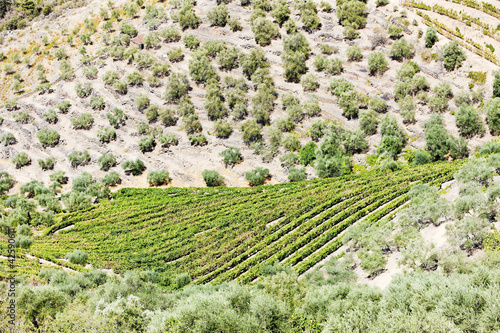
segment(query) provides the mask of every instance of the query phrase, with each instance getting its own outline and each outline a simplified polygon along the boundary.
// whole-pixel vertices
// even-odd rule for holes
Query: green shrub
[[[402,35],[402,33],[403,29],[399,26],[392,24],[390,24],[387,29],[387,33],[388,33],[390,38],[395,39],[399,39]]]
[[[107,113],[106,116],[111,126],[115,128],[119,128],[121,126],[125,124],[125,119],[126,121],[127,117],[123,112],[123,111],[117,108],[114,108],[113,111]]]
[[[197,49],[200,45],[200,41],[195,35],[189,34],[184,36],[183,41],[186,47],[190,49],[191,50]]]
[[[427,164],[431,162],[431,158],[429,154],[427,152],[420,150],[418,150],[415,154],[414,158],[412,162],[412,166],[413,164],[414,166]]]
[[[250,119],[241,124],[242,137],[244,142],[248,144],[256,141],[261,139],[262,138],[261,129],[256,120],[252,119]]]
[[[79,116],[72,117],[71,120],[72,125],[74,129],[83,129],[87,130],[91,128],[94,122],[94,119],[92,115],[88,113],[84,113]]]
[[[295,168],[293,167],[289,169],[288,178],[289,181],[291,182],[302,181],[306,179],[307,178],[306,171],[304,167],[299,168]]]
[[[83,72],[86,78],[89,79],[96,79],[97,77],[98,70],[97,68],[93,66],[88,66],[90,67],[85,67],[83,68]]]
[[[105,83],[109,85],[113,85],[115,82],[119,80],[119,74],[117,71],[109,70],[104,74],[102,78]]]
[[[82,85],[81,83],[77,83],[75,87],[75,90],[78,96],[78,97],[83,98],[90,96],[93,90],[91,84],[88,82],[87,82]]]
[[[140,139],[138,144],[139,148],[142,153],[149,152],[153,151],[156,144],[154,137],[151,135],[147,135],[149,136],[145,136]]]
[[[368,14],[368,10],[366,4],[360,1],[343,1],[337,3],[337,11],[336,13],[341,25],[345,27],[349,27],[353,29],[363,29],[366,25],[366,18]]]
[[[399,60],[412,58],[414,54],[414,49],[413,45],[408,42],[405,38],[402,38],[397,41],[394,42],[391,48],[390,53],[391,57],[394,59]]]
[[[214,127],[214,133],[216,137],[221,138],[228,138],[231,134],[233,130],[231,125],[230,124],[230,123],[225,120],[220,120],[220,119],[215,122]]]
[[[312,91],[316,91],[319,87],[318,77],[315,75],[311,73],[304,75],[301,80],[301,84],[304,91],[308,91],[308,92]]]
[[[368,69],[371,75],[376,75],[384,73],[387,69],[388,67],[388,63],[383,53],[379,51],[373,51],[368,57]]]
[[[215,69],[210,60],[204,53],[199,51],[200,52],[195,53],[192,58],[189,62],[189,73],[193,80],[199,83],[206,83],[211,80],[218,80],[218,75]]]
[[[72,152],[68,155],[68,159],[72,167],[74,168],[85,165],[89,163],[91,159],[89,153],[85,150],[83,151],[76,151]]]
[[[30,115],[28,110],[22,110],[13,114],[13,116],[12,116],[15,121],[22,124],[26,124],[32,119]]]
[[[48,129],[42,129],[37,132],[37,137],[43,147],[48,147],[46,146],[52,147],[56,146],[59,142],[60,136],[58,132],[54,130]]]
[[[272,22],[268,20],[264,17],[259,17],[251,21],[251,28],[255,38],[256,43],[261,46],[265,46],[270,45],[271,41],[272,40],[280,37],[279,30]]]
[[[326,64],[325,71],[329,74],[336,75],[340,74],[343,70],[343,65],[342,61],[338,58],[333,58],[326,62]]]
[[[132,37],[136,37],[138,33],[137,29],[128,21],[122,21],[119,28],[121,33],[128,35]]]
[[[382,136],[382,139],[379,146],[379,153],[387,152],[396,156],[400,153],[402,149],[405,145],[407,141],[407,136],[403,128],[398,125],[396,118],[387,115],[382,118],[380,125],[380,132]]]
[[[53,124],[57,123],[58,119],[56,112],[52,108],[42,114],[42,116],[48,123]]]
[[[183,127],[186,132],[186,133],[191,134],[199,132],[203,131],[202,130],[202,126],[197,114],[190,114],[188,115],[183,117]]]
[[[99,163],[100,169],[107,172],[110,168],[115,166],[116,164],[116,159],[114,155],[110,152],[111,153],[106,153],[100,156],[97,162]]]
[[[219,65],[221,69],[227,70],[231,70],[238,67],[239,66],[240,52],[238,48],[234,46],[231,46],[224,49],[218,54],[217,58],[217,62]]]
[[[431,27],[427,29],[425,36],[425,46],[428,48],[430,48],[437,42],[438,38],[436,30],[432,27]]]
[[[189,139],[191,145],[194,146],[204,146],[208,144],[208,142],[205,136],[201,133],[197,133],[188,136],[188,141]]]
[[[233,32],[241,31],[243,28],[242,24],[241,23],[238,19],[234,17],[230,17],[228,20],[228,24],[230,28]]]
[[[316,157],[316,153],[317,145],[312,141],[310,141],[300,149],[299,155],[300,159],[300,163],[305,166],[310,165],[312,165]]]
[[[290,168],[299,163],[299,155],[298,157],[296,153],[290,152],[288,153],[287,153],[281,157],[280,158],[281,165],[286,168]]]
[[[347,57],[348,61],[360,61],[363,57],[361,50],[356,44],[349,46],[347,50]]]
[[[64,100],[64,101],[59,102],[56,106],[60,111],[62,113],[67,113],[71,105],[69,101]]]
[[[140,159],[135,159],[137,160],[129,160],[122,163],[122,167],[125,171],[126,174],[130,174],[130,173],[135,176],[141,175],[146,168],[144,164]]]
[[[167,184],[170,180],[169,174],[168,171],[162,169],[162,170],[153,171],[148,174],[147,179],[148,182],[150,186],[161,186]]]
[[[400,112],[404,123],[414,123],[415,121],[415,107],[414,103],[413,98],[412,96],[406,96],[398,101],[398,104],[400,108]]]
[[[296,125],[294,121],[292,120],[290,116],[289,117],[288,115],[277,119],[275,124],[277,128],[284,132],[290,132],[295,129]]]
[[[475,109],[471,106],[466,105],[462,105],[459,109],[455,117],[456,119],[456,124],[459,129],[461,136],[469,138],[475,135],[482,135],[484,132],[484,125],[482,120],[480,116]]]
[[[207,18],[212,26],[217,26],[224,27],[226,24],[229,16],[228,14],[227,7],[224,5],[218,5],[210,10],[207,14]]]
[[[90,99],[90,105],[92,109],[96,110],[100,110],[104,108],[105,106],[104,101],[102,97],[98,95],[93,95]]]
[[[189,28],[193,29],[197,29],[201,21],[196,15],[194,11],[192,9],[193,6],[189,4],[190,5],[185,5],[178,10],[176,14],[178,19],[179,24],[183,30],[185,30]]]
[[[128,92],[128,87],[126,82],[120,81],[115,81],[113,85],[113,89],[118,93],[122,95],[126,95]]]
[[[165,108],[159,112],[159,117],[160,121],[163,125],[167,127],[176,125],[178,119],[175,115],[175,111],[173,109],[169,108]]]
[[[265,180],[271,177],[268,169],[260,168],[262,167],[258,167],[253,170],[245,173],[245,177],[247,181],[248,181],[250,186],[256,186],[264,184]]]
[[[169,148],[169,147],[178,145],[179,141],[178,137],[174,134],[170,134],[168,133],[166,134],[159,134],[157,138],[158,142],[160,143],[163,148]]]
[[[318,116],[321,114],[321,107],[320,109],[318,98],[314,95],[310,95],[309,99],[308,99],[303,103],[302,108],[305,116],[309,117],[313,117]]]
[[[443,64],[447,71],[452,71],[457,68],[461,67],[463,62],[467,58],[463,50],[459,44],[457,40],[451,41],[443,47]]]
[[[339,98],[340,97],[342,93],[350,91],[354,88],[354,85],[345,79],[343,78],[333,78],[330,83],[328,90],[334,95]]]
[[[85,266],[88,261],[88,256],[86,253],[79,250],[75,250],[75,251],[66,255],[66,259],[67,259],[73,264],[82,265],[80,266]]]
[[[12,133],[8,132],[10,133],[6,133],[0,136],[0,142],[2,142],[5,146],[12,145],[16,143],[17,143],[17,141],[15,137]]]
[[[326,55],[330,55],[334,53],[338,53],[338,49],[327,44],[320,44],[319,46],[321,53]]]
[[[106,186],[110,186],[112,187],[117,185],[121,183],[121,179],[118,173],[114,171],[111,171],[102,178],[102,183],[106,185]]]
[[[4,195],[7,192],[14,186],[15,182],[14,178],[6,172],[4,171],[0,171],[0,195]]]
[[[217,172],[212,170],[204,170],[202,173],[203,178],[205,182],[208,187],[222,186],[224,184],[224,180],[222,176]]]
[[[176,102],[182,97],[187,94],[190,88],[188,79],[186,75],[182,73],[172,73],[169,77],[166,84],[166,90],[164,96],[165,99],[170,102]]]
[[[135,71],[131,73],[129,73],[126,77],[126,79],[129,85],[138,86],[142,86],[144,79],[141,73]]]
[[[239,149],[233,147],[229,147],[220,153],[220,154],[223,158],[223,162],[224,162],[226,169],[228,165],[233,166],[243,161],[243,157]]]
[[[288,150],[291,151],[296,151],[300,150],[301,146],[300,142],[297,136],[293,134],[289,133],[287,133],[283,136],[282,143],[283,147]]]
[[[31,164],[31,160],[29,156],[25,153],[23,152],[19,152],[21,153],[16,153],[12,159],[12,163],[14,163],[16,167],[16,169],[19,169],[23,167]]]
[[[43,171],[49,170],[53,170],[55,163],[55,159],[51,157],[49,157],[44,160],[45,159],[38,159],[38,161],[37,161],[40,167]]]
[[[174,48],[167,51],[167,55],[170,62],[171,61],[173,63],[179,62],[183,60],[184,59],[184,55],[182,49],[183,48],[178,47],[176,48]]]
[[[485,112],[487,116],[487,120],[490,130],[491,133],[496,135],[496,134],[500,133],[500,98],[496,96],[496,98],[486,102],[484,106],[484,112]]]
[[[49,176],[49,178],[52,182],[56,182],[60,184],[67,184],[69,179],[67,178],[69,177],[65,176],[65,172],[63,171],[57,171],[55,172]]]
[[[372,135],[377,133],[378,121],[376,112],[374,110],[368,109],[370,110],[361,110],[359,114],[359,119],[360,129],[367,135]]]
[[[138,110],[142,112],[144,110],[148,107],[150,103],[149,99],[146,94],[140,94],[135,98],[134,103]]]

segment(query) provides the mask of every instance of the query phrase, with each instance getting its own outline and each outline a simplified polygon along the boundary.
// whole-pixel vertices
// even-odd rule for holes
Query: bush
[[[280,129],[281,131],[286,132],[290,132],[295,129],[296,124],[295,123],[291,118],[291,117],[287,115],[287,116],[280,118],[276,120],[276,127]]]
[[[217,120],[214,125],[214,133],[216,137],[221,138],[228,138],[231,134],[233,130],[231,125],[230,124],[230,123],[225,120]]]
[[[307,178],[306,171],[304,167],[298,168],[293,168],[293,167],[289,169],[288,180],[291,182],[302,181],[306,179]]]
[[[428,48],[430,48],[437,42],[438,38],[436,30],[432,27],[431,27],[427,29],[425,36],[425,46]]]
[[[150,102],[148,97],[144,94],[140,94],[135,98],[134,103],[138,110],[142,112],[144,110],[149,106]]]
[[[238,67],[239,63],[240,53],[237,47],[231,46],[224,49],[218,54],[217,58],[217,62],[221,68],[222,69],[227,70],[231,70]]]
[[[138,144],[139,148],[142,153],[149,152],[153,151],[156,144],[154,137],[151,135],[147,135],[149,136],[145,136],[140,139]]]
[[[104,74],[102,78],[106,85],[113,85],[115,82],[119,80],[119,74],[117,71],[109,70]]]
[[[264,184],[265,180],[271,177],[268,169],[260,168],[262,167],[258,167],[253,170],[245,173],[245,177],[247,181],[248,181],[250,186],[256,186]]]
[[[122,95],[126,95],[128,92],[128,87],[126,82],[120,81],[116,81],[113,85],[113,89],[118,93]]]
[[[0,136],[0,142],[3,142],[5,146],[12,145],[16,143],[17,143],[17,141],[15,137],[12,133],[6,133]]]
[[[75,152],[71,152],[68,156],[68,159],[72,167],[74,168],[85,165],[89,163],[91,159],[89,153],[86,151],[73,151]]]
[[[273,39],[279,38],[280,34],[279,35],[279,30],[272,22],[268,20],[264,17],[258,17],[251,22],[251,28],[255,38],[256,43],[261,46],[266,46],[270,44]]]
[[[484,106],[484,112],[485,112],[487,116],[487,120],[490,130],[491,134],[499,134],[500,132],[500,98],[496,96],[496,98],[486,102]]]
[[[90,99],[90,105],[92,109],[96,110],[100,110],[104,108],[105,106],[104,101],[102,97],[98,95],[93,95]]]
[[[359,119],[360,129],[367,135],[372,135],[377,133],[378,122],[377,115],[375,111],[370,109],[371,110],[361,110],[359,114]]]
[[[243,28],[243,27],[239,20],[236,18],[231,17],[231,18],[228,19],[228,24],[230,28],[233,32],[241,31]]]
[[[357,47],[355,44],[347,48],[347,57],[348,61],[360,61],[363,57],[361,50],[358,45]]]
[[[37,161],[40,167],[43,171],[49,170],[53,170],[55,163],[55,162],[54,158],[50,157],[49,157],[44,160],[45,159],[40,159]]]
[[[193,80],[199,83],[206,83],[211,80],[218,80],[218,75],[215,69],[210,60],[203,52],[199,51],[193,55],[193,58],[189,62],[189,73]]]
[[[223,158],[223,162],[224,162],[226,169],[228,165],[233,166],[243,161],[243,157],[239,149],[233,147],[229,147],[220,153],[220,154]]]
[[[205,182],[208,187],[222,186],[224,184],[224,180],[222,176],[217,172],[212,170],[204,170],[202,173],[203,178]]]
[[[241,128],[243,141],[247,144],[254,142],[261,139],[262,138],[261,129],[256,120],[252,119],[250,119],[241,124]]]
[[[90,83],[88,82],[84,83],[83,85],[79,83],[76,84],[75,88],[76,94],[77,92],[78,97],[83,98],[90,96],[93,90]]]
[[[288,133],[284,135],[282,140],[282,144],[284,148],[290,151],[296,151],[300,150],[301,146],[300,142],[296,135],[289,133]]]
[[[88,256],[86,253],[79,250],[75,250],[75,251],[66,255],[66,260],[67,258],[70,262],[70,263],[79,265],[84,266],[85,266],[88,261]]]
[[[97,162],[100,166],[100,169],[107,172],[110,168],[115,166],[116,164],[116,159],[114,155],[110,152],[111,153],[106,153],[100,156]]]
[[[94,119],[92,115],[88,113],[84,113],[79,116],[71,118],[71,122],[74,129],[82,129],[87,130],[91,128],[94,122]]]
[[[184,59],[184,55],[182,49],[183,48],[178,47],[167,51],[167,55],[170,62],[171,61],[173,63],[179,62],[183,60]]]
[[[178,145],[179,141],[178,137],[174,134],[170,134],[166,133],[168,134],[159,134],[157,138],[158,142],[160,143],[163,148],[169,148],[170,146],[174,146]]]
[[[390,24],[387,30],[387,34],[388,33],[390,38],[395,39],[399,39],[402,35],[402,33],[403,29],[399,26],[391,24]]]
[[[299,155],[300,159],[300,163],[305,166],[312,165],[316,157],[316,153],[317,145],[312,141],[310,141],[300,149]]]
[[[205,136],[201,133],[197,133],[188,136],[188,141],[189,139],[191,145],[194,146],[204,146],[208,144],[208,142]]]
[[[494,71],[493,73],[494,77],[493,86],[493,93],[492,98],[495,98],[500,97],[500,71]]]
[[[153,171],[148,174],[147,179],[148,182],[150,186],[161,186],[167,184],[170,180],[169,174],[168,171],[164,170],[160,170],[156,171]]]
[[[56,112],[52,108],[42,114],[42,116],[48,123],[53,124],[57,123],[58,119]]]
[[[368,69],[371,75],[376,75],[381,74],[386,71],[388,67],[388,63],[383,53],[379,51],[373,51],[368,57]]]
[[[190,49],[191,50],[197,49],[200,45],[200,41],[195,35],[189,34],[184,36],[183,41],[186,47]]]
[[[321,53],[326,55],[330,55],[334,53],[338,53],[338,49],[327,44],[320,44],[319,46]]]
[[[128,21],[122,21],[119,28],[121,33],[128,35],[131,37],[136,37],[138,33],[137,29]]]
[[[290,12],[289,5],[284,0],[280,0],[273,4],[275,5],[274,6],[272,13],[271,11],[271,15],[276,21],[280,27],[288,20],[290,16]]]
[[[469,138],[475,135],[482,135],[484,132],[484,126],[482,120],[476,110],[471,106],[466,105],[462,105],[459,109],[456,115],[456,124],[459,129],[461,136]]]
[[[343,92],[344,93],[353,90],[354,86],[354,85],[345,79],[343,78],[333,78],[330,83],[328,90],[334,95],[339,98]]]
[[[385,115],[382,119],[380,125],[380,131],[382,138],[379,148],[379,153],[387,152],[395,156],[397,156],[405,145],[407,140],[407,136],[403,128],[399,126],[396,119],[392,116]]]
[[[179,24],[183,30],[185,30],[189,28],[193,29],[197,29],[197,28],[201,22],[201,20],[197,17],[195,13],[192,9],[193,5],[185,5],[176,12]]]
[[[97,68],[93,66],[88,66],[90,67],[85,67],[83,68],[83,72],[86,78],[89,79],[96,79],[97,77],[98,70]]]
[[[318,99],[315,95],[311,95],[309,99],[304,102],[302,107],[303,109],[304,114],[308,117],[312,117],[319,116],[321,113],[321,109],[319,105]]]
[[[60,136],[58,132],[54,130],[48,129],[42,129],[37,132],[37,137],[43,147],[48,147],[46,146],[52,147],[56,146],[59,142]]]
[[[218,5],[212,9],[207,13],[207,17],[209,21],[212,26],[217,26],[224,27],[226,24],[229,16],[228,14],[227,7],[224,5]]]
[[[397,41],[394,42],[391,48],[390,54],[393,59],[399,60],[412,58],[414,54],[414,48],[412,44],[408,43],[408,41],[404,38],[402,38]]]
[[[102,183],[106,185],[106,186],[110,186],[112,187],[117,185],[121,183],[121,179],[118,173],[114,171],[111,171],[102,178]]]
[[[190,87],[188,79],[186,75],[182,73],[172,73],[168,79],[166,86],[166,90],[164,96],[165,99],[170,102],[176,102],[182,97],[188,93]]]
[[[144,164],[140,159],[135,159],[137,160],[129,160],[122,163],[122,168],[124,169],[126,174],[130,173],[135,176],[141,175],[146,168]]]
[[[446,44],[443,48],[443,64],[447,71],[452,71],[457,68],[461,67],[463,62],[466,58],[465,54],[463,50],[456,39]]]
[[[318,77],[315,75],[311,73],[309,73],[302,77],[301,82],[302,87],[304,91],[308,91],[308,92],[312,91],[316,91],[319,87]]]
[[[341,25],[345,27],[349,27],[352,29],[363,29],[366,25],[366,18],[368,14],[368,10],[366,4],[363,2],[353,0],[355,1],[343,1],[337,3],[337,16],[339,19]]]
[[[11,175],[4,171],[0,171],[0,195],[4,195],[7,192],[14,186],[15,182]]]
[[[415,154],[412,164],[414,166],[427,164],[431,162],[431,158],[429,154],[427,152],[420,150],[418,150]]]
[[[12,159],[12,163],[14,163],[16,167],[16,169],[18,169],[31,164],[31,160],[27,154],[23,152],[19,152],[21,153],[16,153]]]
[[[414,123],[415,121],[415,107],[414,103],[413,98],[412,96],[407,96],[399,100],[398,104],[399,104],[401,116],[403,117],[403,122],[406,123]]]
[[[200,132],[202,131],[202,126],[197,115],[198,114],[190,114],[183,117],[183,127],[186,132],[186,133],[190,134]]]
[[[129,85],[136,86],[142,86],[144,79],[141,73],[135,71],[131,73],[129,73],[126,77],[126,79]]]
[[[49,179],[53,182],[55,182],[61,184],[67,184],[68,182],[68,177],[65,176],[65,172],[63,171],[57,171],[55,172],[49,176]]]
[[[111,126],[115,128],[119,128],[121,126],[125,124],[125,119],[126,121],[127,117],[123,112],[123,111],[117,108],[114,108],[113,111],[107,113],[106,116]]]

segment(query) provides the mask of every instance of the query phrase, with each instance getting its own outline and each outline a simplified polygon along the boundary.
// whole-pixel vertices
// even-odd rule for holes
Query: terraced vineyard
[[[104,202],[90,209],[63,216],[61,222],[36,240],[29,252],[44,259],[55,260],[76,249],[87,252],[93,267],[113,268],[117,272],[133,269],[150,269],[162,272],[165,279],[187,271],[196,283],[217,282],[235,279],[249,283],[259,276],[262,265],[277,262],[292,267],[299,273],[303,273],[337,249],[341,245],[340,233],[358,220],[367,218],[374,222],[389,214],[406,201],[408,189],[416,182],[429,182],[439,184],[452,178],[461,162],[432,164],[388,174],[368,173],[337,178],[250,188],[213,188],[123,189],[116,193],[113,200]],[[70,225],[75,227],[56,233],[54,231]]]

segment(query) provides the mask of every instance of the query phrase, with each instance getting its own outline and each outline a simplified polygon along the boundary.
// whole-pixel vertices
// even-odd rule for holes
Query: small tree
[[[289,169],[288,180],[291,182],[302,181],[306,179],[307,178],[306,171],[304,167],[299,168],[295,168],[293,167]]]
[[[110,152],[111,153],[106,153],[100,156],[97,162],[100,166],[100,169],[107,172],[110,168],[115,166],[116,164],[116,159],[114,155]]]
[[[466,105],[462,105],[456,115],[456,124],[459,129],[461,136],[469,138],[475,135],[482,135],[484,132],[484,124],[476,110],[471,106]]]
[[[140,139],[138,144],[140,149],[142,153],[149,152],[153,151],[156,144],[154,137],[151,135],[147,135],[149,136],[145,136]]]
[[[56,146],[59,142],[60,136],[58,132],[54,130],[48,129],[42,129],[37,132],[37,137],[42,145],[44,147],[48,147],[46,146],[52,147]]]
[[[135,159],[137,160],[129,160],[123,163],[122,166],[126,173],[127,174],[131,173],[132,175],[137,176],[142,174],[146,168],[144,164],[140,159]]]
[[[217,26],[224,27],[226,24],[229,16],[228,14],[227,7],[224,5],[218,5],[211,10],[207,13],[207,17],[209,21],[212,26]]]
[[[222,186],[224,184],[224,180],[222,176],[217,172],[212,170],[204,170],[202,173],[203,178],[205,182],[208,187]]]
[[[79,116],[74,116],[76,117],[71,118],[71,122],[74,129],[82,129],[87,130],[91,128],[94,122],[94,119],[92,115],[88,113],[84,113]]]
[[[261,139],[262,138],[261,129],[256,120],[252,119],[248,119],[248,120],[241,124],[242,137],[244,142],[248,144],[252,142],[254,142]]]
[[[88,260],[88,256],[86,253],[79,250],[75,250],[74,252],[70,253],[67,254],[66,257],[72,264],[77,264],[83,266],[85,266]]]
[[[460,46],[457,40],[453,40],[444,46],[443,51],[443,60],[444,66],[447,71],[452,71],[457,68],[461,67],[463,62],[466,58],[465,54],[463,50]]]
[[[114,171],[111,171],[102,178],[102,183],[106,185],[107,186],[116,186],[116,185],[121,183],[121,179],[118,173]]]
[[[258,167],[253,170],[245,173],[245,177],[247,181],[248,181],[250,186],[256,186],[264,184],[265,180],[271,177],[268,169]]]
[[[414,54],[414,49],[413,45],[408,42],[405,38],[402,38],[397,41],[394,42],[391,48],[390,54],[394,59],[399,60],[412,58]]]
[[[220,154],[223,158],[223,162],[224,162],[226,169],[229,164],[231,167],[240,162],[243,161],[243,157],[239,149],[233,147],[229,147],[220,153]]]
[[[366,135],[372,135],[377,133],[378,121],[376,112],[370,109],[368,110],[361,110],[359,114],[360,128]]]
[[[304,91],[310,92],[312,91],[316,91],[319,87],[318,77],[315,75],[311,73],[304,75],[301,80],[301,84]]]
[[[493,72],[494,77],[493,86],[493,96],[491,97],[495,98],[500,97],[500,70],[499,72],[498,70]]]
[[[428,48],[430,48],[437,42],[438,38],[436,30],[432,27],[431,27],[427,29],[425,36],[425,46]]]
[[[16,153],[12,159],[12,161],[15,165],[17,170],[23,167],[31,164],[31,159],[26,153],[22,152],[18,153]]]
[[[227,121],[225,120],[217,120],[214,125],[214,133],[216,137],[221,138],[228,138],[231,134],[233,131],[231,124]]]
[[[361,50],[358,45],[355,44],[347,48],[347,59],[350,61],[360,61],[363,57]]]
[[[314,160],[316,159],[316,153],[317,145],[312,140],[302,147],[302,148],[299,153],[300,161],[301,164],[305,166],[310,165],[312,165]]]
[[[153,171],[148,174],[147,179],[148,182],[150,186],[161,186],[167,184],[170,180],[169,174],[168,171],[162,169],[162,170]]]
[[[68,159],[72,167],[74,168],[85,165],[89,163],[91,159],[89,154],[88,152],[84,150],[85,151],[76,151],[72,152],[68,155]]]
[[[388,63],[383,53],[379,51],[376,51],[371,53],[368,57],[368,69],[371,75],[376,75],[381,74],[386,71],[388,67]]]
[[[484,108],[484,110],[487,116],[487,120],[490,130],[491,134],[496,134],[500,133],[500,98],[498,97],[497,97],[485,103]]]
[[[168,79],[166,86],[166,90],[164,96],[165,99],[170,102],[176,102],[182,97],[188,93],[190,87],[188,79],[186,75],[182,73],[172,73]]]

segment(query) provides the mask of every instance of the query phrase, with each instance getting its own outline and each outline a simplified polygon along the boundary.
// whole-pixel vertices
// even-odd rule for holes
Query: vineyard
[[[118,273],[134,269],[162,271],[165,283],[177,274],[188,273],[195,283],[218,282],[236,279],[242,282],[251,282],[260,275],[262,265],[277,263],[290,267],[302,274],[341,246],[341,232],[361,218],[374,222],[390,214],[407,201],[407,193],[412,185],[418,182],[427,182],[437,185],[451,179],[461,163],[438,163],[386,174],[372,172],[336,178],[251,188],[213,188],[123,189],[116,193],[113,198],[89,209],[62,216],[60,223],[47,231],[44,236],[36,238],[29,252],[35,256],[57,262],[69,252],[79,249],[88,253],[90,262],[94,267],[111,268]],[[56,231],[73,224],[71,229]]]

